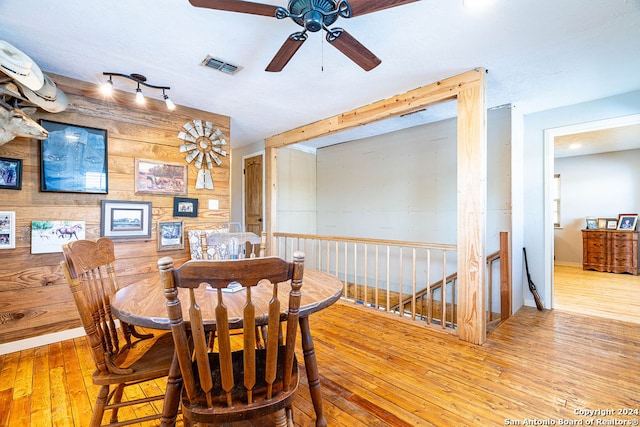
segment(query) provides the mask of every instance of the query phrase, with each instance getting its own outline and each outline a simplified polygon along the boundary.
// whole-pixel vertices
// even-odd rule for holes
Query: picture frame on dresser
[[[617,219],[613,218],[609,219],[607,219],[606,224],[606,229],[611,230],[616,230],[617,228]]]
[[[598,218],[597,223],[597,228],[600,229],[606,229],[607,222],[607,218]]]
[[[619,214],[617,224],[617,230],[634,231],[636,228],[638,218],[638,214]]]
[[[593,217],[587,217],[586,220],[586,229],[592,230],[599,229],[597,219]]]

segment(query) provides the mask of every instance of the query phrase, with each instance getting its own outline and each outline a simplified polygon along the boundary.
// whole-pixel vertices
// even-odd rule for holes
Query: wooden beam
[[[272,233],[277,228],[275,203],[277,199],[276,188],[276,153],[279,148],[339,132],[385,119],[421,110],[430,105],[452,100],[458,100],[458,194],[457,201],[459,302],[458,319],[460,339],[481,345],[486,339],[485,285],[486,281],[485,267],[486,193],[486,126],[485,69],[478,68],[453,77],[322,120],[265,139],[267,180],[266,199],[268,240],[272,242]]]
[[[484,72],[478,72],[479,77],[474,85],[470,85],[459,92],[458,96],[457,175],[457,250],[459,291],[458,296],[458,333],[461,340],[482,345],[486,340],[486,268],[485,236],[486,224],[486,186],[487,182],[486,163],[486,113],[484,83]]]
[[[332,134],[385,119],[421,110],[430,105],[455,99],[460,91],[467,87],[475,85],[478,79],[479,75],[483,73],[479,68],[411,91],[382,100],[366,106],[362,107],[272,136],[265,140],[265,147],[281,147]]]

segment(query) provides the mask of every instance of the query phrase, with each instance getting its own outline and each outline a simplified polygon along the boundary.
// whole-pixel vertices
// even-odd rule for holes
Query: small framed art
[[[598,226],[597,219],[592,217],[587,217],[586,220],[586,228],[590,230],[597,229],[598,229]]]
[[[135,194],[181,195],[187,195],[187,165],[176,163],[165,163],[149,160],[135,159]]]
[[[617,228],[617,219],[611,218],[606,220],[606,229],[611,230],[616,230]]]
[[[101,236],[116,239],[147,239],[151,237],[151,231],[152,227],[151,222],[152,215],[151,202],[142,202],[102,200]]]
[[[638,214],[619,214],[618,221],[617,230],[626,230],[631,231],[635,230],[638,218]]]
[[[0,157],[0,189],[9,189],[20,190],[22,187],[22,160],[18,159],[6,158]]]
[[[158,231],[158,251],[162,251],[180,249],[184,249],[183,222],[179,221],[170,221],[168,222],[158,222],[157,233]]]
[[[607,219],[608,218],[598,218],[598,229],[606,229]]]
[[[107,194],[108,190],[107,130],[105,130],[44,120],[40,120],[40,124],[49,132],[48,138],[40,142],[41,172],[41,192],[67,192]]]
[[[62,252],[62,245],[72,241],[85,239],[85,230],[86,228],[85,221],[65,220],[33,220],[31,228],[31,254],[55,253]]]
[[[174,206],[173,217],[198,217],[198,198],[188,198],[174,197]]]
[[[15,249],[15,235],[16,231],[15,220],[15,212],[11,211],[2,211],[0,214],[0,249]]]

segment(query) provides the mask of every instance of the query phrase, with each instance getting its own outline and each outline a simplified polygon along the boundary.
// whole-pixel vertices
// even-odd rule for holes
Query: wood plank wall
[[[188,197],[199,198],[198,218],[173,218],[173,196],[147,195],[136,195],[134,189],[134,166],[136,158],[183,163],[185,155],[179,152],[178,133],[186,122],[197,119],[209,121],[221,130],[230,144],[230,117],[179,106],[173,113],[168,111],[163,102],[147,98],[146,107],[138,107],[133,101],[135,91],[116,93],[113,100],[103,100],[95,85],[60,76],[48,74],[67,95],[70,104],[64,112],[52,114],[39,109],[33,118],[106,129],[108,138],[108,195],[40,192],[39,141],[19,137],[0,148],[0,157],[23,159],[22,190],[0,189],[0,211],[16,211],[16,249],[0,250],[0,344],[65,330],[81,326],[73,299],[59,267],[63,254],[31,254],[30,237],[31,220],[86,220],[86,239],[94,239],[100,236],[101,200],[121,200],[152,202],[152,237],[148,240],[116,240],[117,271],[121,284],[126,285],[140,279],[158,275],[156,261],[161,256],[170,255],[181,262],[188,259],[187,240],[185,235],[185,250],[157,252],[157,221],[183,220],[185,228],[198,228],[217,223],[230,221],[230,151],[220,167],[215,167],[213,172],[214,190],[195,190],[196,167],[188,166]],[[207,210],[209,199],[219,200],[219,210]],[[148,90],[148,95],[157,96],[154,91]]]

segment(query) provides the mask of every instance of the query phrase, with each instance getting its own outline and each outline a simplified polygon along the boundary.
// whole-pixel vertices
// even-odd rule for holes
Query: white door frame
[[[544,241],[545,265],[545,276],[550,286],[545,287],[545,291],[543,296],[543,300],[548,302],[544,308],[550,309],[553,308],[554,281],[554,233],[552,203],[553,194],[552,190],[554,173],[554,142],[556,137],[585,132],[594,131],[637,124],[640,124],[640,114],[632,115],[600,120],[573,125],[547,129],[544,132],[544,216],[544,221],[545,235]]]

